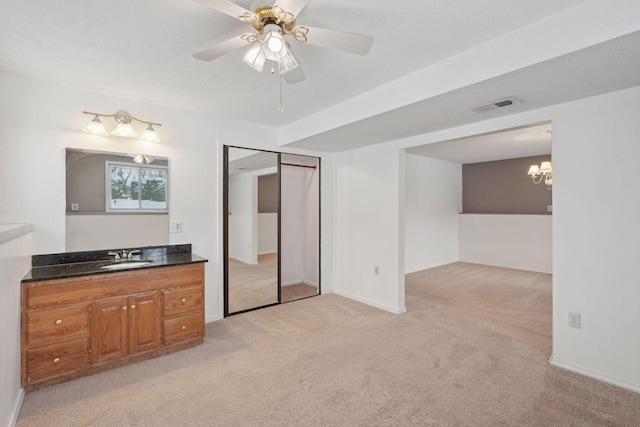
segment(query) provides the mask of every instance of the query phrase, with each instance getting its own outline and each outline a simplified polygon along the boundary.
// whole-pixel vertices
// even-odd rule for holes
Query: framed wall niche
[[[127,248],[131,247],[169,244],[169,158],[155,156],[141,165],[134,161],[135,154],[118,153],[70,148],[65,149],[66,186],[66,219],[65,242],[66,251],[72,252],[117,247]],[[110,209],[109,203],[131,203],[137,201],[140,209]],[[107,170],[109,164],[117,165],[113,181]],[[121,184],[121,192],[113,192],[112,185]],[[117,176],[120,171],[127,177],[126,181]]]

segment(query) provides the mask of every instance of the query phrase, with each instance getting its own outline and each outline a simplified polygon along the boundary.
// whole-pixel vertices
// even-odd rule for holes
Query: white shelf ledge
[[[33,231],[33,224],[0,224],[0,245],[10,241]]]

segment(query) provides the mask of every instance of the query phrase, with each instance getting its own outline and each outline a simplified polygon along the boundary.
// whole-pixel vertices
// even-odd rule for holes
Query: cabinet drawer
[[[171,344],[177,341],[196,337],[200,336],[204,336],[204,317],[202,312],[163,321],[164,329],[165,345]]]
[[[81,337],[86,337],[88,332],[88,310],[85,304],[73,307],[67,307],[60,309],[27,312],[26,316],[27,328],[27,343],[32,344],[37,343],[51,339],[76,336]]]
[[[27,382],[32,382],[62,373],[68,373],[76,369],[80,369],[89,366],[88,354],[89,344],[88,337],[59,344],[32,349],[27,351]]]
[[[172,317],[177,315],[181,315],[190,311],[201,310],[203,306],[203,289],[202,285],[195,285],[178,288],[174,288],[163,292],[164,298],[164,317]]]

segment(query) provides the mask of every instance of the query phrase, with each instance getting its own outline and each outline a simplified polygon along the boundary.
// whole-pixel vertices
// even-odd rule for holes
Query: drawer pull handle
[[[56,325],[60,325],[62,324],[62,320],[60,319],[56,320],[55,323]]]
[[[133,311],[136,307],[136,306],[135,304],[131,305],[130,309],[131,308]]]
[[[187,329],[187,328],[184,324],[181,328],[182,331],[183,329],[183,331]]]
[[[60,362],[60,358],[58,357],[57,357],[53,359],[53,363],[57,363]]]
[[[128,310],[127,309],[127,306],[123,306],[122,309],[124,311]]]
[[[182,298],[181,301],[183,303],[185,303],[187,300],[187,298]]]

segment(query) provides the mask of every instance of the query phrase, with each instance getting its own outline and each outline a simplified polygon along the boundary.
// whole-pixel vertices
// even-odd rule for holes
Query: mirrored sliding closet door
[[[224,146],[224,206],[225,316],[320,294],[320,158]]]
[[[278,254],[279,154],[235,147],[225,147],[226,167],[225,197],[226,213],[225,276],[226,304],[225,311],[226,315],[279,303]]]

